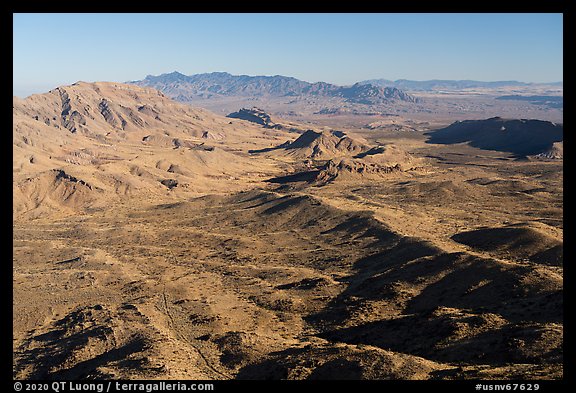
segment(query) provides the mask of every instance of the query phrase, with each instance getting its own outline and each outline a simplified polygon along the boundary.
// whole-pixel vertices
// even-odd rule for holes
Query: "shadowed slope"
[[[563,262],[563,244],[562,240],[557,238],[553,232],[550,232],[551,228],[543,224],[522,224],[510,225],[505,227],[481,229],[459,233],[453,236],[452,239],[472,247],[475,249],[492,253],[496,255],[508,256],[517,259],[528,259],[534,262],[552,265],[561,266]]]
[[[535,155],[549,150],[555,142],[563,141],[563,126],[549,121],[517,119],[504,119],[496,117],[491,119],[481,120],[468,120],[454,123],[445,128],[424,134],[430,136],[428,143],[445,144],[450,144],[467,142],[472,146],[483,149],[509,152],[520,156]]]

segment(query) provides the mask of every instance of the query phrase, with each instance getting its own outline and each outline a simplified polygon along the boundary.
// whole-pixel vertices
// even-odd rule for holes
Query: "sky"
[[[286,75],[310,82],[322,81],[342,85],[349,85],[362,80],[383,78],[393,80],[467,79],[485,81],[514,80],[525,82],[554,82],[563,80],[563,15],[558,13],[509,13],[459,14],[337,13],[175,14],[163,13],[117,14],[97,13],[93,14],[13,13],[13,94],[22,97],[79,81],[107,81],[124,82],[175,71],[188,75],[210,72],[223,71],[236,75]]]

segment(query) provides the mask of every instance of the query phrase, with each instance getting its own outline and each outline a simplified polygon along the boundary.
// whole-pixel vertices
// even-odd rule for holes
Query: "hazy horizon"
[[[188,75],[213,72],[227,72],[234,75],[278,75],[289,76],[312,83],[321,81],[341,85],[372,79],[509,81],[513,80],[530,83],[547,83],[563,81],[563,14],[279,14],[13,14],[13,94],[19,96],[44,92],[61,85],[67,85],[80,81],[109,81],[122,82],[175,71]]]
[[[75,83],[82,82],[92,83],[97,82],[112,82],[121,83],[130,82],[132,81],[92,80],[79,80],[77,81],[64,84],[53,85],[49,85],[34,87],[29,90],[25,89],[17,91],[15,89],[13,95],[22,98],[24,98],[34,94],[41,94],[63,85],[71,85]],[[540,84],[544,85],[549,84],[563,83],[563,80],[538,82],[530,82],[519,80],[489,80],[467,79],[437,79],[417,80],[404,78],[394,79],[382,77],[384,78],[371,78],[371,80],[380,79],[395,82],[405,80],[417,82],[440,81],[455,81],[460,82],[464,81],[485,82],[517,82],[535,84]],[[213,71],[209,72],[199,72],[198,74],[206,74],[224,72],[236,76],[260,77],[259,76],[271,77],[275,76],[290,77],[305,81],[310,83],[321,82],[328,82],[326,81],[308,81],[289,75],[272,74],[264,75],[234,74],[224,71]],[[156,76],[178,72],[188,76],[196,74],[187,74],[176,70],[174,71],[164,72],[153,76]],[[350,86],[357,82],[362,82],[366,79],[359,79],[356,82],[340,86]],[[144,79],[146,78],[146,76],[139,79],[134,79],[134,81]]]

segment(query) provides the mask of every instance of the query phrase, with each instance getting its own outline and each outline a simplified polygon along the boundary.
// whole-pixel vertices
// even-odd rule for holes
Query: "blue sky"
[[[425,80],[432,79],[515,80],[527,82],[550,82],[563,80],[563,14],[366,14],[354,13],[304,14],[108,14],[13,14],[13,95],[24,96],[49,90],[57,86],[80,81],[126,81],[174,71],[190,74],[219,71],[251,75],[286,75],[311,82],[322,81],[343,85],[372,78]]]

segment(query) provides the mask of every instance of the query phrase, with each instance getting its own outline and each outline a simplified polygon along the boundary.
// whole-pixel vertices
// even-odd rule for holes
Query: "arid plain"
[[[356,117],[272,117],[275,126],[225,116],[174,101],[156,90],[127,84],[82,82],[23,99],[13,98],[13,373],[15,378],[54,379],[102,378],[155,379],[561,379],[563,372],[563,148],[561,140],[547,140],[559,127],[550,121],[509,120],[474,114],[475,122],[450,124],[466,116],[407,115]],[[453,133],[470,131],[464,127],[486,129],[495,140],[452,141]],[[506,131],[520,135],[508,149],[497,142]],[[444,139],[432,143],[440,128]]]

